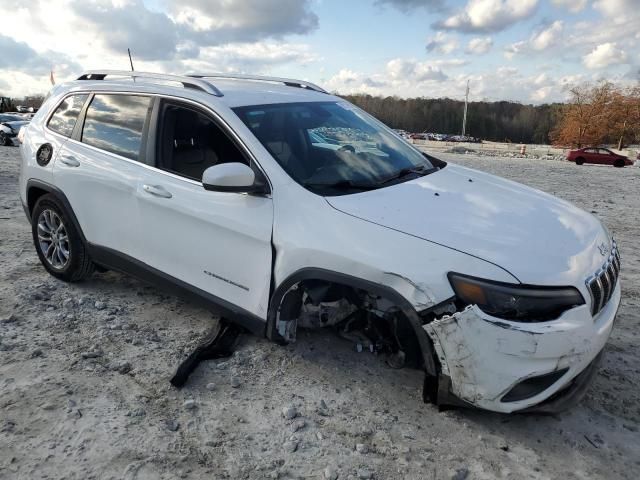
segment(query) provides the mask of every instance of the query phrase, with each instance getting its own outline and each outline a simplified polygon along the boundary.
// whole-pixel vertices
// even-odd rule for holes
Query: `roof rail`
[[[168,81],[180,83],[186,88],[190,88],[202,91],[218,97],[223,97],[222,92],[210,83],[203,79],[189,76],[182,76],[176,75],[155,73],[132,71],[106,70],[99,70],[95,71],[89,71],[82,74],[77,80],[103,80],[108,76],[119,76],[130,77],[134,79],[138,78]]]
[[[323,93],[328,93],[327,91],[315,84],[310,82],[293,79],[276,77],[250,75],[227,73],[212,73],[208,74],[196,74],[188,75],[189,77],[201,79],[206,78],[234,79],[245,80],[262,81],[267,82],[282,83],[287,86],[308,89]]]

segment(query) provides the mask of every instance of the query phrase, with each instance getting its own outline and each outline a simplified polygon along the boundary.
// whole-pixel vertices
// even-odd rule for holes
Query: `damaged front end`
[[[520,297],[500,287],[477,298],[478,302],[470,304],[460,286],[454,286],[455,296],[436,305],[430,305],[418,313],[413,305],[392,289],[376,284],[354,284],[340,283],[341,278],[310,279],[300,278],[284,287],[272,305],[270,321],[271,338],[284,343],[295,341],[297,328],[332,328],[340,336],[352,342],[358,350],[387,355],[387,365],[394,368],[411,367],[425,369],[424,400],[442,407],[451,406],[477,408],[506,413],[518,411],[555,412],[566,408],[581,399],[596,369],[598,360],[610,333],[620,299],[620,285],[616,286],[607,305],[594,317],[580,294],[574,295],[573,289],[552,289],[518,286]],[[509,300],[519,307],[508,313],[518,320],[501,318],[487,313],[491,308],[499,315],[503,299],[494,292],[511,294]],[[530,315],[536,308],[539,316],[536,321],[526,321],[518,315]],[[497,282],[489,282],[492,289]]]
[[[505,413],[520,411],[555,412],[567,408],[581,399],[596,370],[597,363],[611,331],[620,300],[620,286],[616,285],[610,302],[597,316],[592,317],[588,306],[584,304],[567,310],[556,319],[548,321],[532,322],[511,321],[489,315],[474,304],[425,324],[424,329],[433,342],[441,370],[438,382],[437,404],[464,405]]]

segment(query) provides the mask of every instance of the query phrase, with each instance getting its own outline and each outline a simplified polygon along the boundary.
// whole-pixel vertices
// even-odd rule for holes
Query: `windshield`
[[[337,195],[379,188],[427,174],[436,170],[426,157],[412,147],[375,119],[347,102],[310,102],[241,107],[233,109],[263,145],[294,180],[310,190],[322,195]]]

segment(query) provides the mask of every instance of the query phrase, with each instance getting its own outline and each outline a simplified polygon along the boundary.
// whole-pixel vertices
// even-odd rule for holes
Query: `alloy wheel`
[[[48,264],[54,269],[61,270],[65,268],[69,262],[70,255],[69,238],[66,228],[59,214],[50,209],[45,209],[40,214],[38,218],[37,230],[38,234],[38,243],[40,250]]]

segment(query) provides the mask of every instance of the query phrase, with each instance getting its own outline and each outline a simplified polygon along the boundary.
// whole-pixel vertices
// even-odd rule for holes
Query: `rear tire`
[[[576,165],[583,165],[585,163],[585,159],[581,157],[577,157],[575,161]]]
[[[72,221],[70,216],[61,203],[54,195],[46,194],[39,198],[33,210],[31,217],[33,241],[39,258],[44,267],[52,276],[68,282],[80,281],[90,276],[94,270],[94,265],[89,256],[88,252],[80,234]]]
[[[9,146],[9,140],[5,133],[4,132],[0,132],[0,145],[5,146]]]
[[[626,165],[625,164],[624,160],[619,159],[614,162],[614,167],[618,168],[622,168]]]

